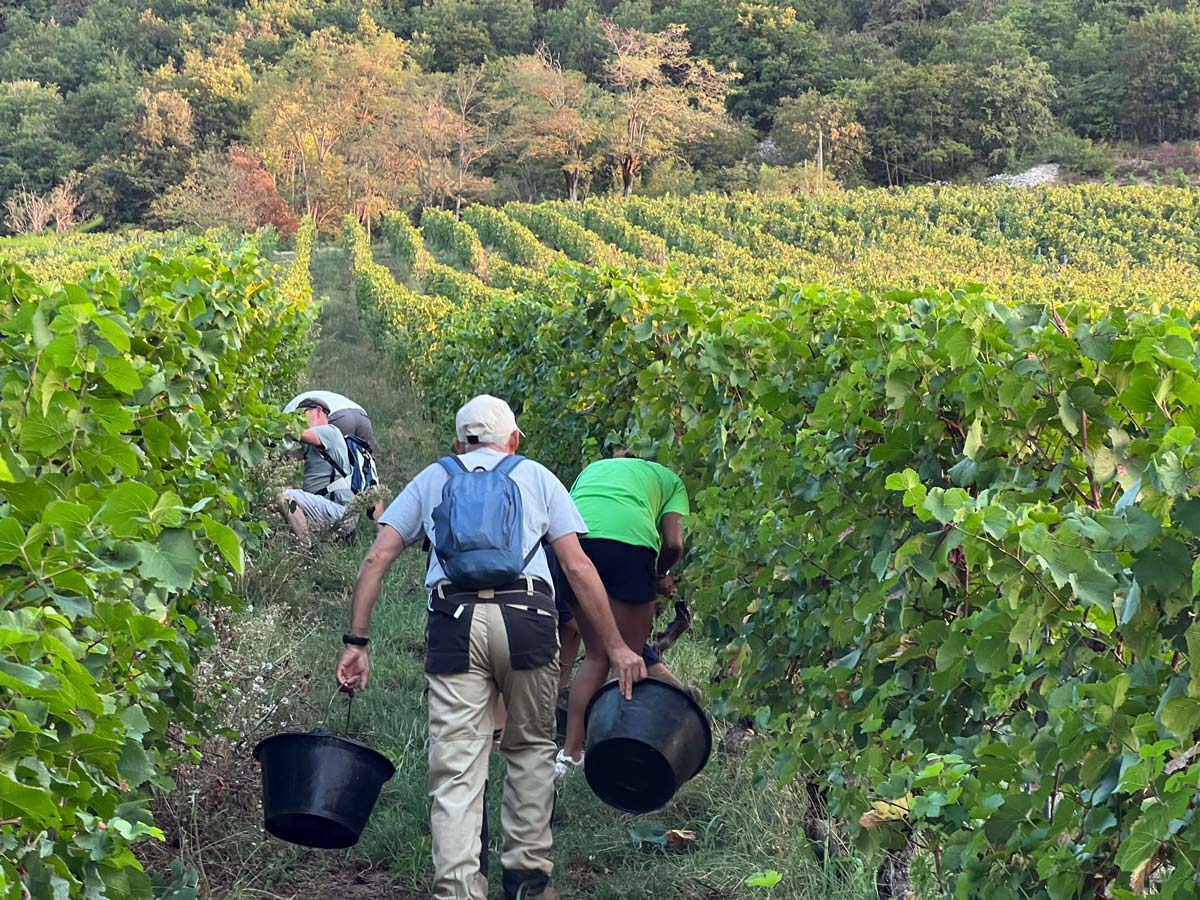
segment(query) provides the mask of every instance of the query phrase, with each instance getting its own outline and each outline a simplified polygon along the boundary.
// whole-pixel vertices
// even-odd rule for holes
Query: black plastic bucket
[[[382,786],[395,773],[395,767],[385,756],[362,743],[327,733],[319,728],[307,733],[283,733],[267,737],[254,748],[253,755],[261,764],[265,830],[280,839],[303,846],[328,849],[349,847],[356,843],[370,815]]]
[[[648,678],[634,685],[632,700],[624,700],[616,680],[607,682],[590,701],[586,715],[587,724],[584,767],[589,786],[602,801],[625,812],[644,813],[663,807],[682,785],[704,769],[711,752],[712,734],[706,714],[688,693],[666,682]]]

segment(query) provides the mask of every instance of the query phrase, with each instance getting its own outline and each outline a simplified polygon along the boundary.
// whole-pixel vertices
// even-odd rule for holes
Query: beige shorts
[[[329,526],[339,526],[340,530],[347,532],[353,530],[357,522],[357,516],[347,516],[345,506],[322,496],[296,489],[284,490],[285,499],[294,502],[310,521]]]

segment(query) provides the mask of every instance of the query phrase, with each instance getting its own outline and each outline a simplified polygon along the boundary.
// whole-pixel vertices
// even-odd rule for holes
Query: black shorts
[[[610,598],[621,602],[639,605],[656,601],[656,572],[657,556],[653,549],[607,539],[593,538],[581,538],[580,543],[585,553],[593,563]],[[563,577],[565,599],[573,605],[578,601]]]

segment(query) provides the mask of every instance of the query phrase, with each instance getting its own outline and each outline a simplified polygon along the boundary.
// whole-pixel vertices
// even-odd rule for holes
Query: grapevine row
[[[265,459],[263,436],[278,432],[279,408],[305,350],[313,309],[307,271],[315,230],[310,221],[299,233],[295,264],[281,277],[250,240],[226,249],[207,241],[174,237],[171,251],[138,252],[72,283],[40,283],[12,262],[0,261],[0,410],[7,426],[0,447],[0,737],[9,763],[0,769],[0,897],[150,897],[150,883],[130,848],[146,837],[162,838],[141,795],[143,787],[163,780],[171,752],[167,730],[196,722],[190,671],[212,613],[232,600],[244,564],[243,545],[264,532],[246,484],[247,469]]]

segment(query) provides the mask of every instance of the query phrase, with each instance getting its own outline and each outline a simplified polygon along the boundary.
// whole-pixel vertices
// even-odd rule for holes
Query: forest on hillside
[[[816,177],[842,184],[893,184],[974,178],[1028,160],[1054,159],[1081,173],[1098,176],[1111,168],[1110,144],[1159,144],[1165,172],[1182,179],[1200,168],[1194,140],[1200,130],[1200,13],[1191,2],[1146,3],[1100,0],[472,0],[0,0],[0,217],[7,232],[63,230],[98,216],[105,228],[132,222],[156,227],[275,226],[287,233],[306,212],[330,229],[349,211],[369,221],[389,209],[619,193],[684,193],[695,190],[797,189]]]

